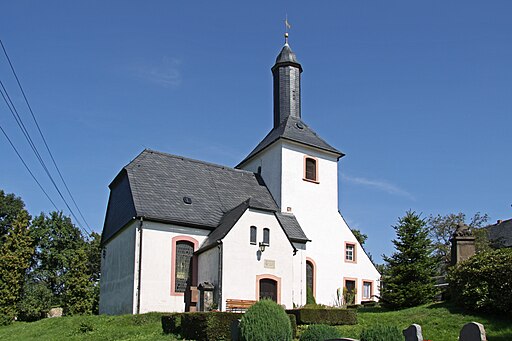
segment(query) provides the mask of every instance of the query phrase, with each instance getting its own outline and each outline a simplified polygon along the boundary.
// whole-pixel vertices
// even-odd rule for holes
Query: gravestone
[[[422,330],[420,325],[416,324],[411,324],[407,329],[403,330],[403,334],[405,338],[405,341],[423,341]]]
[[[459,341],[485,341],[487,340],[485,330],[483,325],[479,323],[475,322],[471,322],[464,325],[460,332],[459,337]]]

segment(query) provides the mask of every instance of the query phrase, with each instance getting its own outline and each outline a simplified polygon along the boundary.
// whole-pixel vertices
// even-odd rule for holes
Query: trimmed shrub
[[[376,325],[366,328],[361,332],[360,341],[395,341],[404,339],[403,335],[399,328],[395,326],[379,325]]]
[[[290,322],[292,330],[292,337],[294,340],[297,336],[297,325],[296,316],[293,314],[287,314],[290,320]]]
[[[325,308],[321,307],[317,308],[310,308],[306,308],[287,310],[287,312],[296,316],[297,322],[299,324],[316,324],[339,325],[352,325],[357,324],[357,314],[356,310],[351,309],[329,308]]]
[[[231,340],[231,326],[234,321],[240,319],[242,313],[216,312],[193,312],[189,313],[181,313],[181,336],[186,339],[190,339],[198,341]]]
[[[477,310],[489,312],[493,312],[512,313],[512,249],[499,249],[480,253],[458,264],[450,269],[447,279],[449,283],[450,292],[454,301],[459,305],[472,310]]]
[[[161,320],[163,332],[165,334],[179,334],[181,331],[181,317],[182,313],[173,313],[169,314],[166,314],[161,316]]]
[[[242,318],[240,324],[240,338],[244,341],[292,341],[292,330],[290,320],[283,308],[273,301],[269,300],[260,300],[248,309]]]
[[[299,341],[322,341],[330,339],[333,339],[341,337],[341,334],[335,327],[323,324],[313,324],[308,327],[302,334]]]

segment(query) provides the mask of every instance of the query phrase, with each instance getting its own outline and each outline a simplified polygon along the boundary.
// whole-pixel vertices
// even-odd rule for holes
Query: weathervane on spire
[[[286,13],[285,24],[285,44],[288,44],[288,32],[290,28],[291,30],[291,25],[289,23],[287,18],[287,14]]]

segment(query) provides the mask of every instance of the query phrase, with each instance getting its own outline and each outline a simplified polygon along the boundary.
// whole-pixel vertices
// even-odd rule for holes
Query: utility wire
[[[59,210],[56,205],[42,186],[30,169],[18,151],[5,131],[0,124],[0,129],[21,161],[29,173],[42,191],[48,199],[52,204],[56,210],[57,211]]]
[[[0,38],[0,44],[14,76],[20,89],[26,104],[30,112],[35,124],[53,163],[58,173],[61,180],[65,187],[67,192],[71,199],[79,214],[90,231],[93,232],[90,226],[82,213],[73,196],[57,164],[53,155],[38,123],[34,113],[26,95],[24,91],[20,81],[16,73],[13,65],[8,55],[4,45]]]
[[[82,225],[69,205],[55,182],[53,178],[33,141],[30,136],[30,135],[17,111],[15,106],[7,92],[3,84],[0,79],[1,90],[0,91],[1,95],[18,125],[22,131],[30,146],[47,175],[61,198],[71,214],[81,229],[90,237],[90,234]]]

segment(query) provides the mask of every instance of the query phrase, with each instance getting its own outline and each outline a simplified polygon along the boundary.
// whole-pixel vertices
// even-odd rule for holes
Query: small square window
[[[356,262],[356,249],[355,244],[347,243],[345,245],[345,261],[350,262]]]
[[[371,299],[372,293],[372,282],[363,281],[363,287],[362,298],[365,299]]]

